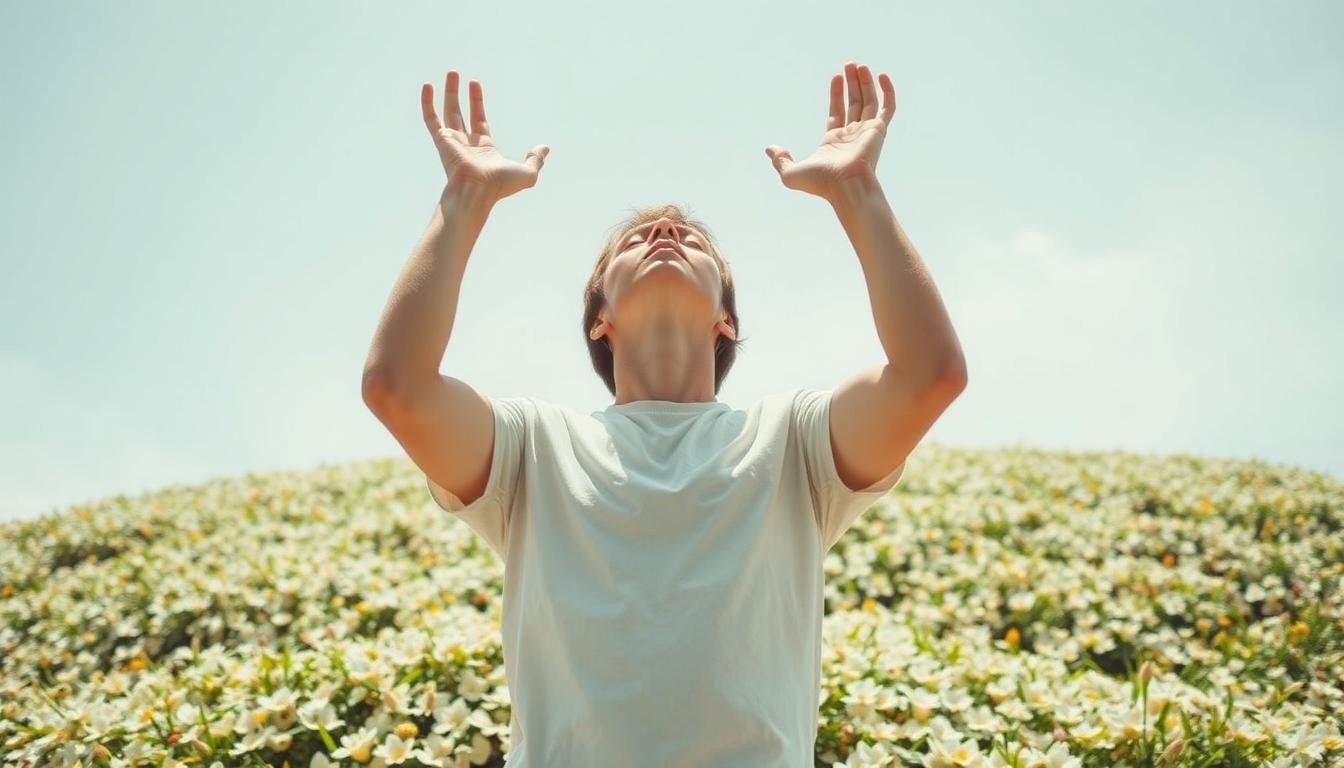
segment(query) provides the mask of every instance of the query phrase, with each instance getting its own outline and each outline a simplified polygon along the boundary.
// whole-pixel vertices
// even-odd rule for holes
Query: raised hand
[[[884,96],[880,110],[871,72],[867,66],[848,61],[843,75],[835,74],[830,81],[830,112],[820,146],[806,160],[795,162],[788,150],[776,145],[768,145],[766,150],[785,187],[809,193],[831,201],[840,181],[852,176],[874,176],[878,158],[889,125],[895,112],[895,96],[892,82],[885,72],[878,75]],[[848,107],[847,112],[843,102],[843,85],[848,82]]]
[[[492,201],[505,198],[521,190],[534,186],[549,149],[545,144],[534,145],[521,162],[504,158],[493,144],[485,114],[482,85],[476,80],[469,81],[469,91],[471,122],[469,129],[464,125],[458,98],[459,73],[450,69],[447,73],[443,109],[447,125],[441,122],[433,107],[433,87],[427,82],[422,84],[421,103],[424,120],[439,153],[449,184],[480,183],[490,193]]]

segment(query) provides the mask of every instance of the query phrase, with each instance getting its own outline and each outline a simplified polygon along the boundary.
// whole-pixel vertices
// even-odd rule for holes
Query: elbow
[[[966,388],[968,381],[967,370],[964,358],[959,355],[956,358],[940,367],[934,378],[934,388],[943,394],[949,401],[959,396]]]
[[[364,403],[375,415],[386,411],[393,399],[395,390],[395,386],[387,374],[379,369],[375,368],[366,368],[362,375],[361,388],[361,395]]]

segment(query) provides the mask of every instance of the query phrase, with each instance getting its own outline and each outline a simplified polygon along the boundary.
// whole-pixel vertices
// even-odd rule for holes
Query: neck
[[[650,334],[647,338],[635,340],[626,351],[623,345],[612,346],[617,405],[640,400],[658,400],[676,402],[710,402],[715,400],[714,384],[715,364],[713,335],[698,331],[693,333],[683,330],[677,332]]]

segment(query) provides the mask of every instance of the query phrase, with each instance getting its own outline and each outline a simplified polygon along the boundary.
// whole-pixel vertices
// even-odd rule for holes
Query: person
[[[967,384],[965,359],[935,287],[886,203],[875,175],[877,156],[896,105],[890,77],[880,74],[885,103],[878,104],[870,70],[851,61],[831,81],[828,127],[816,152],[800,162],[776,144],[765,148],[785,187],[822,197],[833,206],[862,263],[886,360],[825,390],[798,387],[762,398],[743,411],[716,398],[741,341],[730,270],[705,226],[674,205],[640,210],[610,235],[585,289],[583,330],[593,364],[615,399],[603,410],[588,413],[528,396],[493,397],[437,370],[449,336],[468,255],[495,203],[536,183],[550,147],[536,144],[520,162],[502,157],[491,141],[480,82],[469,82],[470,125],[458,106],[458,72],[448,70],[442,122],[434,110],[430,83],[421,85],[421,109],[448,178],[429,226],[396,283],[370,349],[363,380],[364,400],[423,472],[432,500],[480,535],[505,564],[501,633],[511,712],[506,765],[515,768],[563,765],[811,767],[817,728],[823,598],[822,558],[849,526],[902,478],[909,452]]]

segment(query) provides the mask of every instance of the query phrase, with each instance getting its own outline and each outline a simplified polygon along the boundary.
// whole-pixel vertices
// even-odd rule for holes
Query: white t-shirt
[[[829,437],[830,390],[798,389],[765,397],[743,412],[723,402],[636,401],[583,415],[573,409],[527,397],[491,398],[496,432],[491,469],[484,494],[470,506],[426,477],[433,499],[481,535],[505,563],[501,634],[511,710],[508,768],[552,768],[558,766],[659,766],[663,768],[812,768],[817,728],[823,598],[822,557],[857,517],[898,482],[906,464],[862,491],[852,491],[838,478]]]

